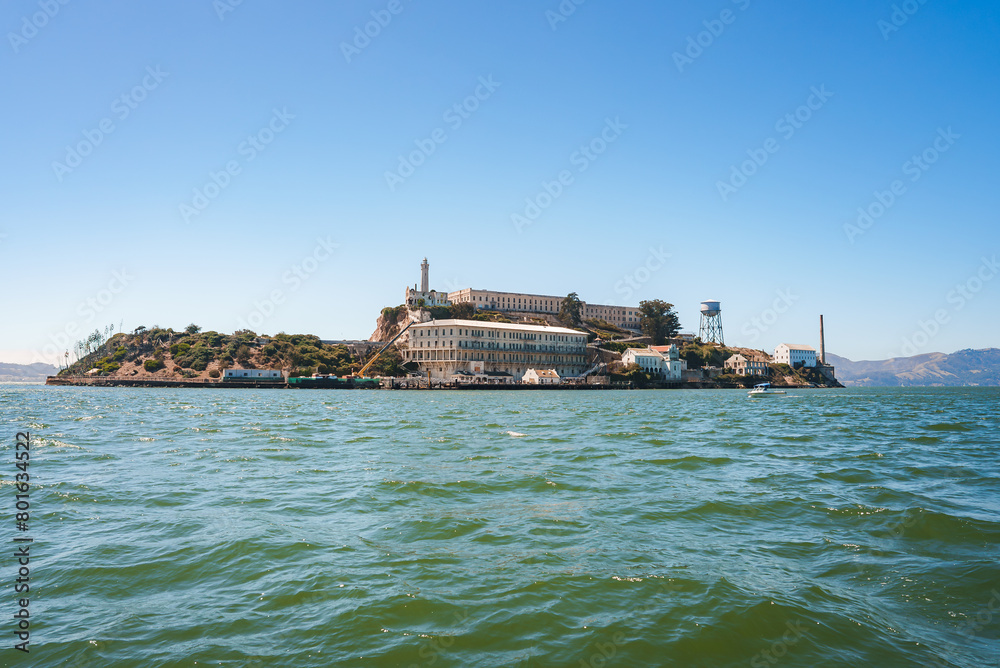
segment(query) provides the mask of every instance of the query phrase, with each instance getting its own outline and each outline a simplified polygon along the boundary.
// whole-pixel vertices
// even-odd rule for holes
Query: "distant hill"
[[[55,366],[42,363],[37,363],[26,365],[4,363],[0,363],[0,382],[44,382],[47,376],[56,374],[58,370]]]
[[[1000,386],[1000,349],[989,348],[977,350],[967,349],[950,354],[930,353],[909,357],[875,361],[854,361],[832,354],[827,354],[827,362],[836,366],[836,377],[846,386]]]

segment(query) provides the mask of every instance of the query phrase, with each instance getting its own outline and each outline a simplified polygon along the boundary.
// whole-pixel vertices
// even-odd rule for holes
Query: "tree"
[[[649,377],[638,364],[633,363],[624,366],[620,372],[620,374],[625,381],[633,383],[637,387],[645,387],[649,382]]]
[[[676,335],[680,328],[678,316],[673,310],[673,304],[657,299],[640,301],[639,307],[640,315],[640,327],[643,334],[651,338],[654,345],[663,345],[667,339]]]
[[[582,321],[582,303],[576,292],[571,292],[567,297],[562,300],[557,318],[568,327],[573,327],[581,325]]]
[[[240,345],[236,352],[235,358],[238,363],[245,367],[250,361],[250,349],[245,345]]]
[[[192,323],[185,328],[185,332],[190,335],[198,334],[201,330],[201,327],[196,325]]]
[[[476,311],[476,307],[470,302],[463,302],[451,305],[451,317],[455,319],[468,320],[472,318]]]

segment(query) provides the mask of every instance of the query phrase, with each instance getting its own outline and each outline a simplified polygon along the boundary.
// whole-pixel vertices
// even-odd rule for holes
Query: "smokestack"
[[[820,315],[820,360],[821,364],[826,365],[825,352],[825,339],[824,326],[823,315]]]

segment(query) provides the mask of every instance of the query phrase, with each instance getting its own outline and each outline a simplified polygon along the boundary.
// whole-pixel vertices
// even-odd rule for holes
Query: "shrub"
[[[220,371],[216,369],[211,369],[213,370],[209,371],[209,376],[212,378],[219,378],[221,375]]]
[[[217,348],[221,346],[224,337],[217,332],[213,331],[202,333],[202,339],[206,345],[213,348]]]
[[[431,318],[435,320],[450,319],[452,316],[452,309],[448,306],[431,306],[429,310]]]
[[[394,307],[386,307],[382,309],[381,313],[385,321],[390,322],[394,322],[399,319],[399,316],[403,314],[406,310],[405,304]]]
[[[250,359],[250,349],[245,345],[241,345],[236,352],[235,359],[242,365],[246,366]]]
[[[144,361],[143,366],[145,370],[151,372],[155,372],[165,367],[163,360],[159,359],[148,359]]]

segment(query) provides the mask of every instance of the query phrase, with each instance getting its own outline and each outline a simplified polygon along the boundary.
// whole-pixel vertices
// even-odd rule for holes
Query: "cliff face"
[[[386,309],[378,317],[375,330],[369,338],[370,341],[378,341],[387,342],[397,335],[409,318],[407,309],[404,307],[395,309]]]

